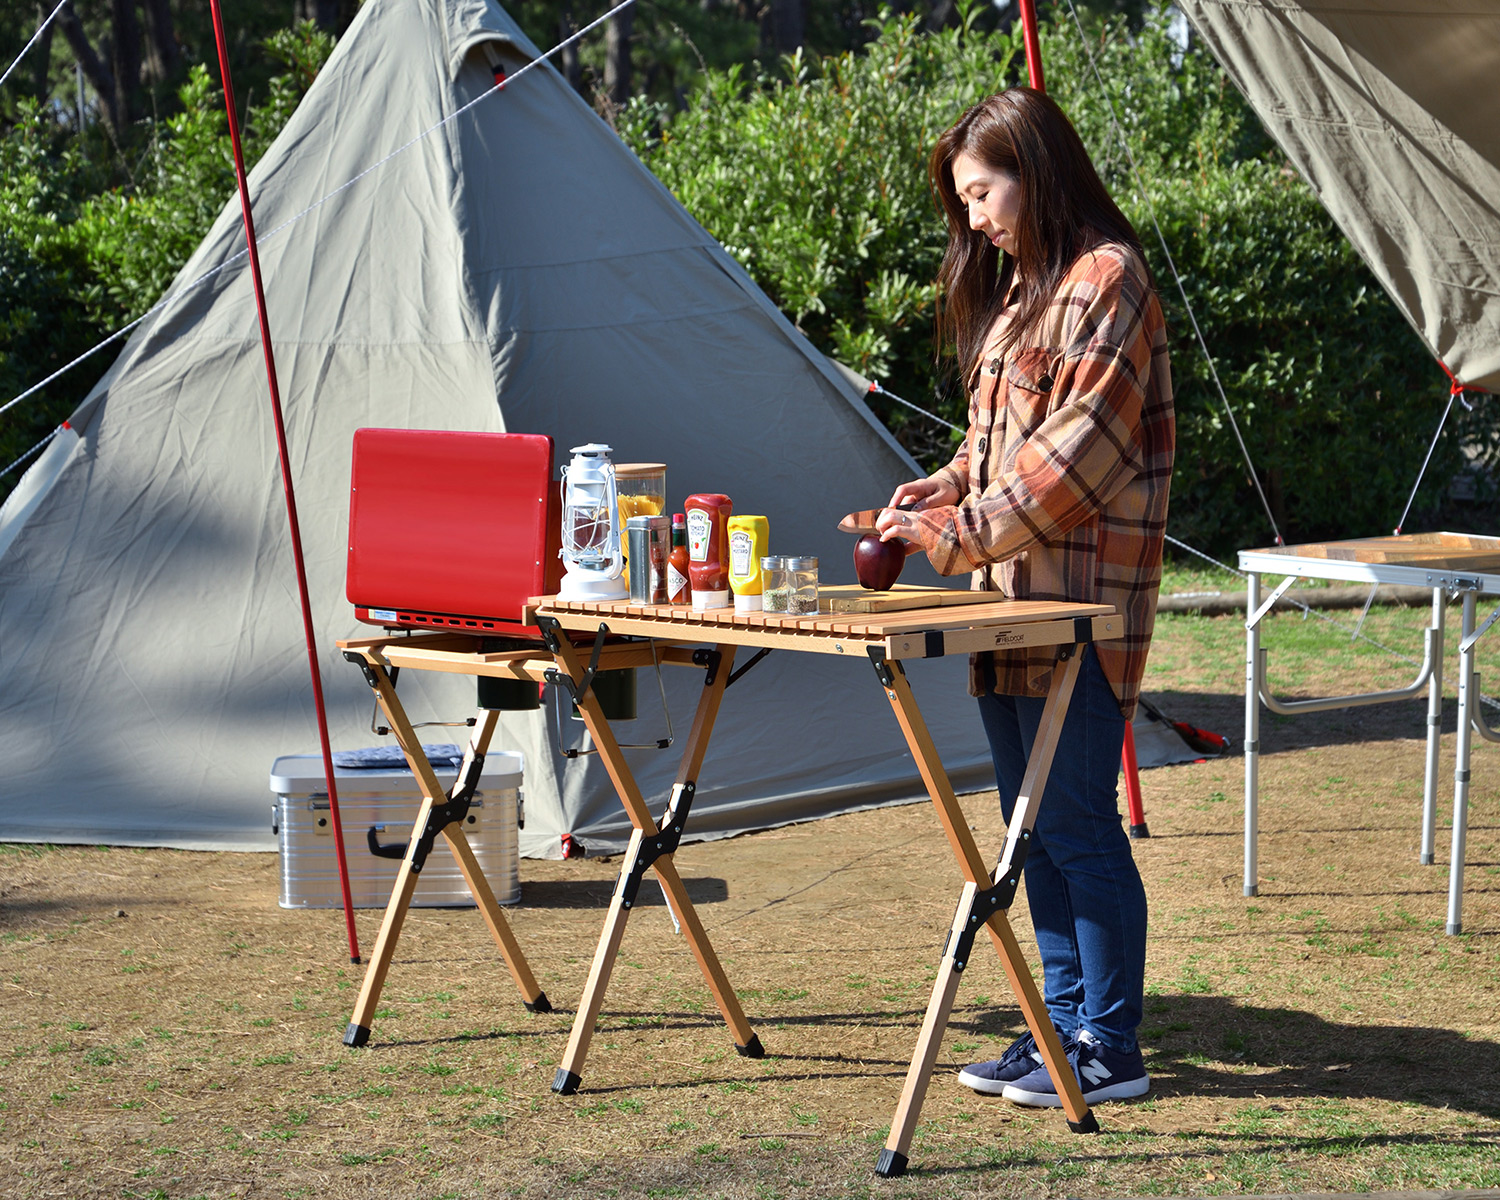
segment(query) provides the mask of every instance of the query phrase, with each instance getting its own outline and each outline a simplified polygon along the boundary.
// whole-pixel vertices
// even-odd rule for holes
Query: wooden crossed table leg
[[[764,1050],[745,1016],[675,868],[673,857],[692,801],[698,775],[734,659],[734,646],[721,646],[709,656],[708,673],[666,812],[659,825],[653,820],[592,690],[582,688],[586,673],[571,643],[555,634],[548,641],[557,663],[573,681],[577,706],[633,826],[633,832],[564,1056],[554,1078],[553,1091],[569,1095],[578,1089],[585,1060],[629,914],[647,869],[656,871],[739,1052],[744,1057],[761,1058]]]
[[[421,747],[378,652],[370,648],[345,653],[362,668],[424,794],[361,990],[342,1042],[355,1048],[367,1044],[380,994],[422,868],[439,831],[446,840],[529,1011],[551,1012],[551,1005],[535,979],[462,830],[462,819],[481,774],[483,760],[498,721],[498,711],[480,709],[455,785],[445,793]]]
[[[877,1159],[877,1174],[890,1178],[905,1173],[911,1139],[961,979],[980,927],[986,928],[997,948],[1012,989],[1058,1093],[1073,1132],[1097,1132],[1098,1125],[1083,1096],[1006,915],[1020,878],[1038,807],[1079,670],[1081,645],[1061,653],[995,875],[989,876],[899,662],[877,662],[877,670],[953,850],[966,879],[916,1047],[885,1147]]]

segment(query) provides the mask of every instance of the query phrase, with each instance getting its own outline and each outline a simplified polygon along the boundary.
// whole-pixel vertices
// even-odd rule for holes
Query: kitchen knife
[[[854,534],[870,534],[878,532],[875,522],[883,508],[856,511],[847,515],[837,525],[838,531]],[[912,501],[897,507],[903,511],[912,511],[914,506]]]

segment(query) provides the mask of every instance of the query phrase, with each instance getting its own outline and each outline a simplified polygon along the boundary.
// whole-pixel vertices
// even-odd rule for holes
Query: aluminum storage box
[[[341,908],[342,899],[322,755],[291,755],[278,758],[272,768],[269,788],[276,796],[271,818],[278,838],[281,872],[280,906],[286,908]],[[335,768],[352,903],[359,908],[385,908],[394,886],[401,860],[373,855],[368,843],[372,828],[380,845],[406,844],[422,798],[414,777],[407,768]],[[479,785],[462,827],[495,897],[502,906],[520,903],[518,839],[522,761],[518,753],[491,750],[486,757]],[[414,906],[474,906],[474,900],[444,837],[438,836],[422,871],[411,902]],[[445,788],[452,785],[457,773],[452,768],[435,772]]]

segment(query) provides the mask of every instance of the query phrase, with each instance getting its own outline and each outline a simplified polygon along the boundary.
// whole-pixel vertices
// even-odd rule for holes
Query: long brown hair
[[[940,352],[953,346],[964,379],[970,387],[987,334],[1001,308],[1019,263],[1022,267],[1016,311],[1004,335],[1002,351],[1032,337],[1044,316],[1047,304],[1069,267],[1085,251],[1104,242],[1124,243],[1144,257],[1138,235],[1104,187],[1072,123],[1057,104],[1040,91],[1017,86],[971,106],[936,142],[929,164],[931,186],[947,217],[949,241],[939,273],[937,336]],[[953,179],[952,160],[963,152],[987,168],[1017,178],[1021,186],[1015,258],[1005,257],[984,235],[970,228],[966,206],[958,196]]]

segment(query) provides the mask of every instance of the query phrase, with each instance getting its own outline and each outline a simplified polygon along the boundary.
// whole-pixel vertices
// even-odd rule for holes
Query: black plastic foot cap
[[[764,1057],[765,1052],[757,1034],[752,1034],[750,1041],[743,1045],[736,1044],[736,1049],[739,1056],[754,1059],[759,1059]]]
[[[1069,1129],[1073,1132],[1079,1134],[1091,1134],[1100,1132],[1100,1128],[1093,1112],[1089,1111],[1084,1116],[1082,1120],[1075,1122],[1071,1120],[1067,1122]]]
[[[522,1002],[527,1011],[535,1013],[549,1013],[553,1011],[551,1004],[544,992],[539,992],[535,1000]]]
[[[1420,865],[1435,865],[1435,855],[1431,853],[1420,854]]]
[[[571,1095],[576,1093],[581,1082],[581,1076],[560,1067],[556,1072],[552,1086],[552,1090],[559,1095]]]
[[[896,1151],[887,1148],[882,1150],[877,1160],[876,1173],[880,1176],[886,1178],[892,1178],[901,1176],[905,1174],[908,1162],[907,1156]]]
[[[370,1029],[351,1022],[347,1027],[343,1039],[343,1044],[350,1047],[360,1047],[366,1045],[370,1036]]]
[[[1145,839],[1150,837],[1147,823],[1129,825],[1128,836],[1133,839]]]

